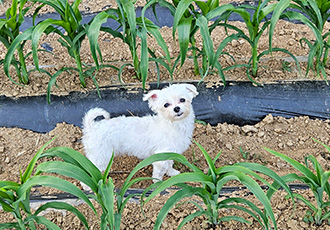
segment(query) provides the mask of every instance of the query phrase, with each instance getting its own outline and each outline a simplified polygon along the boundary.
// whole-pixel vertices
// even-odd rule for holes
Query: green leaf
[[[277,152],[270,149],[264,147],[265,150],[276,156],[281,158],[283,160],[290,164],[299,171],[306,176],[309,181],[317,187],[317,178],[314,173],[309,170],[308,168],[296,161],[283,154]]]
[[[31,40],[32,44],[33,58],[36,69],[39,70],[38,57],[37,53],[39,40],[41,36],[44,32],[49,26],[54,25],[61,26],[65,31],[70,32],[70,24],[67,22],[60,20],[56,20],[48,18],[49,19],[46,19],[37,25],[34,29],[32,33]]]
[[[218,204],[218,209],[223,208],[227,209],[230,208],[231,208],[243,211],[247,213],[254,218],[261,224],[259,225],[264,225],[265,229],[267,229],[266,225],[267,226],[269,225],[269,221],[268,218],[263,211],[259,208],[252,202],[244,198],[233,197],[220,201]],[[244,205],[244,207],[241,206],[237,205],[232,205],[233,202]],[[246,205],[247,206],[252,209],[250,210],[246,208],[245,207]],[[261,219],[259,218],[260,216],[261,218]]]
[[[1,194],[0,197],[0,203],[2,208],[4,212],[12,212],[10,213],[14,212],[14,208],[10,205],[7,203],[7,199],[5,199]]]
[[[115,215],[114,196],[114,186],[113,182],[111,178],[110,177],[108,183],[103,183],[103,181],[100,181],[98,185],[99,190],[99,194],[101,197],[104,209],[107,210],[107,213],[106,213],[108,221],[112,229],[115,224],[115,220],[114,215]]]
[[[181,24],[183,23],[186,24],[187,22],[187,18],[184,17],[183,16],[186,11],[191,3],[195,1],[193,0],[181,0],[178,5],[176,10],[175,13],[173,21],[173,31],[172,29],[173,37],[174,39],[175,35],[175,31],[178,29],[179,33],[182,28]],[[177,28],[180,26],[181,28]],[[188,36],[190,32],[191,31],[189,31]],[[190,17],[189,17],[188,18],[192,18]]]
[[[91,53],[97,68],[98,70],[99,68],[99,64],[97,54],[98,53],[100,58],[102,61],[102,56],[101,52],[97,52],[99,46],[98,41],[101,25],[106,22],[109,16],[106,12],[103,11],[95,16],[91,24],[88,29],[87,34],[87,36],[89,40]]]
[[[0,181],[0,189],[10,190],[9,189],[16,191],[20,186],[20,184],[15,182],[9,181]]]
[[[201,27],[200,28],[200,32],[203,39],[203,50],[205,50],[209,63],[210,66],[214,66],[215,64],[214,55],[215,57],[214,52],[213,41],[212,41],[210,33],[208,27],[208,23],[207,19],[203,16],[202,16],[197,19],[197,26]]]
[[[273,12],[273,14],[271,18],[271,21],[269,31],[269,48],[271,54],[272,52],[272,43],[273,35],[276,24],[278,21],[284,10],[288,8],[290,4],[291,0],[282,0],[278,2]]]
[[[131,172],[126,179],[124,183],[121,191],[125,191],[129,188],[127,186],[134,175],[141,169],[155,162],[160,161],[170,160],[174,160],[185,165],[189,168],[196,172],[198,172],[202,173],[202,171],[197,167],[193,165],[183,156],[179,154],[175,153],[158,153],[160,154],[155,154],[145,159],[138,164]]]
[[[308,18],[301,14],[296,12],[289,11],[285,13],[285,16],[290,20],[297,20],[308,26],[313,32],[318,44],[323,44],[322,33],[322,31],[319,31],[319,30]]]
[[[212,178],[214,183],[216,180],[216,176],[219,174],[217,174],[215,166],[213,161],[205,149],[197,142],[194,143],[199,147],[199,148],[202,152],[206,160],[209,167],[209,169],[211,172]]]
[[[254,171],[259,172],[265,175],[266,175],[272,179],[282,187],[289,195],[295,207],[295,204],[293,196],[291,190],[284,180],[277,174],[272,170],[262,165],[254,163],[245,162],[241,162],[234,165],[239,165],[247,168]],[[275,190],[271,192],[270,191],[274,189],[271,189],[275,187],[271,186],[269,189],[269,191],[267,193],[267,197],[270,199],[272,195]]]
[[[209,11],[210,10],[208,4],[206,2],[200,1],[194,1],[198,6],[201,10],[202,11],[202,15],[206,15]]]
[[[201,194],[201,196],[206,198],[209,195],[204,189],[196,187],[191,187],[189,186],[178,191],[168,199],[164,206],[161,209],[158,214],[154,227],[154,229],[159,229],[161,225],[168,213],[172,208],[175,204],[181,200],[186,197],[190,197],[197,194]],[[148,197],[148,198],[145,202],[145,203],[149,200],[151,200],[149,198],[157,189]]]
[[[97,183],[98,181],[93,180],[86,171],[85,171],[79,167],[70,163],[57,161],[48,161],[50,162],[46,162],[39,164],[36,170],[36,175],[40,174],[41,173],[54,173],[76,179],[82,182],[87,185],[95,192],[97,191]]]
[[[317,208],[311,203],[311,201],[305,198],[301,195],[296,193],[293,193],[293,196],[298,199],[300,200],[308,206],[313,212],[317,212]]]
[[[235,172],[228,173],[221,179],[223,180],[227,180],[228,182],[227,176],[231,181],[235,178],[248,188],[257,198],[261,203],[264,207],[266,213],[269,217],[273,223],[275,229],[277,229],[276,219],[272,210],[270,202],[268,198],[256,181],[251,178],[243,173],[237,171]]]
[[[325,187],[327,183],[329,186],[330,171],[327,171],[323,173],[321,177],[321,187]]]
[[[225,4],[215,8],[205,15],[206,18],[209,22],[211,19],[215,19],[213,18],[218,17],[229,11],[231,11],[235,9],[235,7],[231,4]]]
[[[90,200],[88,198],[82,191],[71,183],[63,179],[51,176],[34,176],[29,179],[17,190],[17,194],[20,198],[15,202],[17,203],[26,199],[27,199],[27,191],[29,191],[32,186],[41,185],[43,186],[55,188],[71,194],[78,197],[79,198],[86,202],[92,209],[96,214],[96,211]]]
[[[48,229],[61,230],[61,228],[60,228],[55,224],[44,217],[42,216],[30,216],[26,218],[25,221],[26,222],[34,221],[39,224],[42,224]]]
[[[51,89],[53,85],[56,85],[56,80],[59,75],[64,72],[70,70],[76,70],[78,73],[78,69],[71,67],[64,67],[59,70],[53,75],[51,77],[48,83],[47,90],[47,100],[48,104],[51,104]],[[44,72],[44,70],[40,69],[41,72]],[[50,75],[47,71],[46,73],[49,75]]]
[[[193,19],[194,18],[191,17],[187,18],[182,18],[179,25],[177,26],[178,32],[178,36],[180,51],[181,62],[181,66],[184,64],[186,57],[188,49],[190,36],[190,32]],[[176,31],[172,32],[175,33],[175,32]],[[174,26],[173,29],[174,31]]]
[[[141,41],[141,55],[140,66],[142,80],[143,88],[144,90],[148,73],[148,62],[149,64],[148,54],[147,35],[147,31],[143,28],[141,28],[138,32],[138,36],[140,37]]]
[[[12,223],[0,223],[0,229],[10,229],[14,228],[16,229],[20,229],[20,228],[19,224],[15,222],[10,222]]]
[[[49,156],[54,157],[59,157],[63,159],[64,161],[75,165],[86,171],[89,175],[90,174],[94,181],[98,181],[102,178],[102,174],[98,168],[87,158],[82,154],[79,152],[67,147],[56,147],[46,151],[46,152],[41,155],[41,157],[45,157]]]
[[[147,198],[144,203],[148,202],[150,200],[162,191],[174,185],[187,182],[199,182],[204,183],[210,186],[210,187],[214,186],[212,182],[212,178],[209,176],[208,176],[201,172],[195,172],[191,173],[182,173],[175,176],[173,176],[159,185]]]
[[[21,181],[22,185],[24,183],[30,178],[35,166],[37,161],[40,157],[41,155],[44,151],[47,146],[57,138],[58,137],[55,137],[49,141],[39,149],[39,150],[34,156],[31,160],[26,170],[22,176]]]
[[[47,203],[39,207],[34,214],[36,216],[41,212],[49,208],[51,208],[61,210],[66,210],[75,214],[85,226],[88,230],[89,228],[88,223],[84,215],[80,212],[76,208],[69,204],[64,202],[47,202]]]
[[[275,52],[282,52],[289,55],[295,62],[298,69],[299,74],[301,75],[301,70],[299,62],[297,59],[292,53],[285,49],[281,48],[274,47],[276,48],[272,48],[272,51]],[[258,60],[260,60],[262,56],[270,54],[271,50],[267,50],[265,51],[264,51],[260,54],[258,56]]]
[[[191,221],[195,218],[199,216],[206,215],[207,217],[208,212],[204,210],[200,211],[197,211],[185,217],[180,223],[177,229],[181,229],[185,224]]]
[[[4,61],[4,72],[13,83],[20,85],[14,81],[11,77],[9,73],[10,66],[13,62],[12,61],[14,57],[14,53],[21,44],[21,42],[28,40],[31,38],[32,30],[33,32],[33,27],[30,27],[30,28],[26,30],[15,38],[8,49]]]
[[[168,63],[170,64],[171,60],[170,54],[167,46],[166,43],[163,38],[158,28],[147,27],[147,31],[151,33],[156,40],[158,45],[161,47],[164,52]]]

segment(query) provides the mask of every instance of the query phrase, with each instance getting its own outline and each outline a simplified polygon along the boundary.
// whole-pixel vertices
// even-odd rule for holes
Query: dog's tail
[[[98,117],[102,117],[102,115],[104,119],[110,119],[110,114],[108,112],[101,108],[92,108],[94,109],[90,109],[85,115],[82,122],[83,126],[84,129],[88,129],[91,128],[91,127],[95,121],[95,119]]]

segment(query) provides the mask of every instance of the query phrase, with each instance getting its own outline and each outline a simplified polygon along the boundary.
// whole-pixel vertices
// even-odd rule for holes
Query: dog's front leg
[[[180,174],[180,173],[179,171],[174,169],[173,166],[174,163],[173,160],[168,160],[167,162],[168,166],[167,164],[167,169],[166,174],[171,177],[172,176],[174,176]]]
[[[169,176],[174,176],[179,174],[180,172],[177,170],[173,169],[173,167],[172,167],[174,162],[172,160],[168,160],[166,161],[162,161],[154,162],[153,165],[153,173],[152,177],[156,179],[153,180],[154,183],[158,181],[158,180],[162,180],[164,175],[166,174]]]

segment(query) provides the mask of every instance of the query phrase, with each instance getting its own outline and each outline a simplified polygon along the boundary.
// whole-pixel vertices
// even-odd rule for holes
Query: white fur
[[[191,104],[192,100],[198,93],[194,85],[188,84],[175,84],[161,90],[154,90],[144,95],[143,100],[148,100],[149,106],[156,114],[143,117],[128,117],[122,116],[110,119],[110,114],[103,109],[99,108],[95,108],[88,111],[83,119],[83,134],[82,141],[84,145],[86,155],[101,171],[105,170],[113,152],[117,155],[125,154],[135,156],[141,159],[144,159],[156,153],[171,152],[181,154],[189,148],[193,132],[195,116]],[[162,161],[153,164],[153,177],[162,180],[164,174],[171,176],[179,174],[179,171],[173,169],[173,161]],[[106,118],[98,122],[93,120],[100,115]]]

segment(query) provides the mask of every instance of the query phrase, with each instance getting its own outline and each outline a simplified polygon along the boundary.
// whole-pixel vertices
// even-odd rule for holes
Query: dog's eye
[[[181,98],[180,101],[182,103],[186,101],[185,98]]]
[[[164,106],[166,108],[170,106],[170,104],[169,103],[165,103]]]

